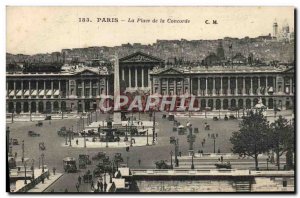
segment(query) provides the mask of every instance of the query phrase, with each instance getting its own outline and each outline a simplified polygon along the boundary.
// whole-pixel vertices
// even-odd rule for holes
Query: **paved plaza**
[[[75,127],[80,118],[47,121],[43,121],[43,127],[37,127],[36,122],[16,122],[12,124],[7,124],[10,128],[10,137],[18,139],[19,143],[24,139],[25,149],[25,157],[31,159],[35,159],[35,166],[38,166],[40,156],[43,153],[45,157],[44,162],[51,171],[54,166],[59,173],[64,173],[62,159],[66,157],[73,157],[78,159],[79,154],[87,154],[91,157],[100,151],[105,152],[111,158],[117,153],[121,153],[125,163],[131,168],[141,169],[150,168],[155,168],[155,161],[164,160],[170,163],[170,152],[174,150],[174,145],[170,144],[170,137],[173,136],[179,141],[179,150],[182,156],[187,156],[189,145],[187,141],[187,134],[183,135],[178,135],[178,133],[173,131],[173,122],[162,118],[163,113],[156,113],[156,121],[158,124],[156,131],[158,133],[157,142],[152,146],[152,137],[149,133],[149,146],[139,145],[141,141],[137,139],[135,144],[127,152],[123,144],[127,144],[120,141],[119,146],[115,143],[109,143],[114,145],[109,145],[109,147],[105,147],[105,143],[87,141],[87,147],[83,147],[83,138],[79,138],[79,145],[75,145],[76,137],[72,142],[72,146],[66,146],[64,137],[58,136],[57,131],[63,126],[70,128]],[[233,131],[239,130],[240,120],[233,120],[225,121],[222,119],[218,121],[214,121],[211,117],[204,118],[194,117],[175,117],[184,127],[189,120],[193,128],[198,128],[200,133],[195,133],[196,137],[194,145],[194,149],[196,153],[201,150],[205,153],[212,153],[214,150],[213,139],[209,138],[211,134],[218,134],[216,141],[216,146],[215,151],[220,150],[221,153],[231,153],[231,144],[229,140]],[[56,181],[52,185],[48,187],[46,191],[64,191],[66,187],[69,192],[76,192],[76,184],[78,176],[83,174],[88,170],[93,170],[98,162],[92,160],[92,164],[87,166],[87,169],[81,169],[76,173],[65,173]],[[14,145],[12,149],[13,155],[16,151],[18,157],[22,156],[22,149],[21,145]],[[38,137],[28,137],[28,130],[33,130],[41,135]],[[83,191],[90,191],[90,184],[84,184],[79,188]],[[141,120],[150,121],[148,114],[140,114]],[[46,150],[43,151],[39,150],[39,142],[44,142]],[[108,116],[105,114],[98,115],[98,120],[105,120]],[[210,124],[210,130],[204,130],[205,123]],[[254,160],[250,159],[247,162],[248,164],[252,162],[254,166]],[[201,144],[205,138],[205,144]],[[146,137],[142,137],[144,142]],[[135,118],[139,116],[134,114]]]

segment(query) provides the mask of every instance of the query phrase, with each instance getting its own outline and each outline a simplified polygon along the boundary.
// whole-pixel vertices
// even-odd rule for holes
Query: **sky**
[[[165,39],[169,40],[178,39],[196,40],[217,39],[227,37],[235,37],[242,38],[246,36],[255,37],[262,35],[266,35],[273,32],[273,24],[276,19],[280,29],[283,24],[288,24],[290,29],[294,29],[294,7],[18,7],[8,6],[6,10],[6,52],[16,54],[24,54],[49,53],[67,48],[75,48],[95,46],[115,46],[127,43],[133,43],[152,44],[158,39],[162,40]],[[118,22],[97,22],[97,18],[118,18]],[[190,23],[168,23],[167,19],[182,20],[188,20]],[[89,18],[89,22],[79,22],[79,18]],[[142,23],[138,19],[146,20],[150,19],[150,23]],[[212,20],[216,20],[218,24],[211,24]],[[136,20],[133,22],[128,22],[129,18]],[[166,20],[164,23],[160,23],[160,19]],[[157,23],[152,22],[156,19]]]

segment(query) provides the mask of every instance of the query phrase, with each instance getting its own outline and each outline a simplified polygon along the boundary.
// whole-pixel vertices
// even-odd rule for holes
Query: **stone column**
[[[205,80],[206,79],[205,92],[205,96],[209,95],[208,94],[208,78],[206,76]]]
[[[61,98],[61,80],[58,81],[59,85],[58,83],[59,87],[58,89],[59,91],[59,98]]]
[[[24,98],[24,84],[23,86],[24,82],[23,79],[22,81],[21,79],[21,97]]]
[[[166,78],[166,95],[169,95],[169,78]]]
[[[129,67],[128,69],[129,73],[128,71],[129,75],[129,84],[128,85],[130,89],[131,87],[131,68]]]
[[[177,81],[175,77],[174,80],[174,95],[177,95]]]
[[[236,81],[235,85],[236,83],[236,88],[235,93],[236,91],[235,95],[238,95],[238,77],[236,77]]]
[[[14,79],[14,97],[16,97],[16,81]]]
[[[29,85],[29,98],[31,98],[31,80],[28,81]]]
[[[51,80],[51,98],[53,98],[54,92],[53,94],[54,90],[53,85],[53,80]]]
[[[268,110],[268,98],[266,98],[265,101],[266,104],[265,105],[267,108]]]
[[[83,80],[82,83],[82,92],[81,97],[85,97],[85,80]]]
[[[142,88],[144,88],[144,68],[142,68],[141,76],[142,84]]]
[[[245,82],[245,77],[243,77],[243,87],[242,94],[245,95],[246,95]]]
[[[200,93],[200,78],[198,78],[198,96],[202,95]]]
[[[222,111],[223,107],[223,99],[220,99],[220,108]]]
[[[290,77],[290,91],[289,92],[291,96],[293,94],[292,90],[293,86],[292,77]]]
[[[273,77],[273,94],[276,94],[278,92],[276,82],[276,77]]]
[[[109,85],[107,81],[109,80],[107,78],[106,80],[106,95],[110,94],[109,93]]]
[[[24,106],[24,102],[20,102],[21,104],[21,113],[24,113],[24,108],[23,110]]]
[[[8,85],[8,81],[6,81],[6,97],[9,97],[9,92]],[[8,107],[6,110],[8,111]]]
[[[265,79],[265,95],[268,95],[268,76],[266,76]]]
[[[250,95],[253,95],[253,79],[254,78],[250,77]],[[251,105],[252,107],[252,104]]]
[[[149,87],[151,83],[150,80],[150,70],[151,69],[147,68],[148,72],[148,87]]]
[[[44,96],[46,99],[46,80],[44,80]]]
[[[138,87],[137,78],[138,80],[137,75],[137,67],[135,67],[135,87],[136,89]]]
[[[260,81],[260,77],[258,75],[257,79],[258,77],[258,88],[259,90],[258,95],[261,95],[261,90]]]
[[[39,90],[38,87],[39,82],[38,84],[38,80],[36,80],[36,95],[38,99]]]
[[[230,77],[228,77],[228,95],[231,95],[231,91],[230,82]]]
[[[216,80],[214,76],[213,79],[213,88],[212,93],[213,91],[213,96],[217,95],[216,94],[215,84],[215,80]]]
[[[88,97],[92,98],[92,80],[90,80],[90,91],[89,95],[91,95]]]
[[[122,70],[122,80],[125,80],[125,72],[123,67]]]
[[[185,82],[183,78],[182,81],[182,94],[185,94]]]
[[[223,83],[222,80],[223,82],[223,77],[220,77],[220,95],[223,95]],[[221,101],[222,101],[222,100],[221,99]]]

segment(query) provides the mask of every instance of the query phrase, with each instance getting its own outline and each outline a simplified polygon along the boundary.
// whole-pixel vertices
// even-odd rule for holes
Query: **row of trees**
[[[264,153],[275,152],[276,156],[276,161],[279,171],[280,169],[280,156],[286,153],[286,169],[293,169],[294,135],[294,120],[289,121],[281,116],[276,120],[272,123],[269,123],[264,115],[260,112],[255,112],[251,111],[249,115],[242,120],[239,131],[234,132],[230,140],[233,145],[232,152],[238,154],[241,156],[249,156],[255,158],[255,166],[258,171],[258,155]]]

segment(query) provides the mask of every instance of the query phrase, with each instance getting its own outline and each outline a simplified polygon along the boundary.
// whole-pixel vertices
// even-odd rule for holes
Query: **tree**
[[[240,127],[239,131],[234,132],[230,140],[233,145],[232,151],[242,156],[249,156],[255,158],[255,167],[258,171],[258,155],[268,151],[269,147],[268,141],[269,127],[268,122],[261,112],[255,112],[251,111],[249,117],[244,117],[241,123],[240,122]]]
[[[279,116],[279,118],[273,123],[271,123],[270,140],[270,144],[272,149],[275,151],[276,155],[276,161],[278,168],[279,171],[280,169],[280,156],[282,156],[285,152],[286,154],[288,159],[291,159],[291,155],[293,150],[294,150],[294,129],[293,124],[292,124],[286,119],[281,116]],[[291,166],[291,163],[287,163],[288,166]]]

